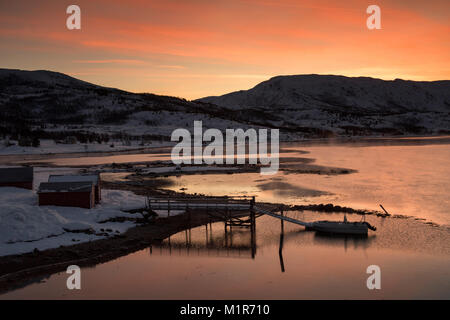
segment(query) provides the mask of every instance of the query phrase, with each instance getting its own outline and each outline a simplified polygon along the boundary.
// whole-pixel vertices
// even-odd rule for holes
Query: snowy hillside
[[[151,142],[167,142],[173,130],[177,128],[186,128],[192,131],[194,120],[202,120],[204,128],[217,128],[223,130],[227,128],[280,128],[280,140],[348,135],[445,134],[450,132],[450,81],[420,82],[398,80],[390,81],[368,78],[349,78],[341,76],[321,76],[317,75],[281,76],[270,79],[247,91],[240,91],[217,97],[209,97],[194,101],[188,101],[180,98],[143,93],[138,94],[91,84],[60,73],[48,71],[27,71],[7,69],[0,69],[0,141],[4,147],[0,153],[9,153],[12,144],[28,147],[39,144],[39,140],[60,142],[69,137],[71,143],[91,144],[100,143],[113,147],[114,141],[118,145],[147,145]]]
[[[78,137],[86,133],[84,138],[93,140],[89,133],[108,134],[112,139],[128,136],[132,140],[141,140],[144,136],[146,140],[160,141],[168,138],[175,128],[187,128],[192,130],[194,120],[202,120],[204,127],[227,128],[247,127],[238,121],[234,121],[234,114],[227,109],[208,104],[197,102],[193,102],[178,98],[144,93],[136,94],[112,88],[102,87],[78,80],[63,74],[49,71],[28,71],[5,69],[0,69],[0,139],[8,135],[28,135],[32,131],[33,136],[38,135],[40,139],[50,139],[61,140],[72,133]],[[94,137],[94,142],[99,137]]]
[[[340,134],[345,133],[351,134],[358,131],[362,134],[383,133],[417,133],[430,134],[450,130],[450,81],[420,82],[399,80],[389,81],[364,77],[352,78],[342,76],[314,75],[298,75],[294,76],[280,76],[269,79],[246,91],[239,91],[216,97],[208,97],[198,100],[234,109],[238,112],[265,115],[259,120],[270,119],[271,125],[307,131],[307,127],[320,128]]]

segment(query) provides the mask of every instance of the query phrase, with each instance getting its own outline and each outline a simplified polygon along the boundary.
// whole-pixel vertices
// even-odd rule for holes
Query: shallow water
[[[0,296],[1,299],[23,298],[98,299],[134,298],[139,299],[357,299],[450,299],[450,245],[448,228],[429,226],[415,220],[367,217],[370,223],[378,227],[377,233],[370,233],[368,238],[336,237],[321,236],[293,224],[285,223],[282,230],[280,221],[270,217],[264,216],[257,219],[255,245],[251,243],[250,229],[235,228],[225,236],[224,223],[213,223],[212,228],[200,227],[191,230],[189,243],[189,232],[181,232],[165,240],[161,246],[155,246],[95,267],[82,269],[82,289],[71,291],[66,288],[67,273],[55,274],[42,281]],[[369,275],[365,272],[369,265],[378,265],[381,269],[381,290],[369,290],[365,284]],[[310,212],[289,212],[290,216],[304,219],[308,221],[316,219],[341,219],[339,215],[327,215]],[[350,220],[359,220],[361,216],[349,215]]]
[[[211,195],[228,195],[251,194],[257,196],[257,201],[291,204],[309,204],[330,203],[360,209],[380,210],[379,204],[383,205],[390,213],[418,217],[441,224],[450,224],[450,145],[440,144],[436,145],[390,146],[371,146],[333,145],[309,147],[291,145],[289,149],[298,151],[302,150],[310,152],[306,155],[297,155],[298,157],[315,159],[316,165],[355,169],[356,173],[333,175],[278,172],[275,176],[262,176],[258,173],[245,173],[229,175],[218,174],[200,175],[189,175],[169,178],[173,185],[170,189],[177,191],[184,187],[187,193],[197,193]],[[288,162],[288,168],[295,170],[296,163]],[[291,153],[289,157],[294,157],[297,153]]]
[[[210,195],[255,195],[258,201],[291,204],[309,204],[330,203],[360,209],[380,210],[380,203],[391,213],[417,217],[440,224],[450,225],[450,139],[446,137],[424,137],[422,138],[372,139],[361,141],[357,140],[353,143],[328,143],[314,144],[310,142],[283,144],[280,154],[280,166],[289,171],[280,171],[274,176],[264,176],[259,173],[188,175],[167,178],[173,186],[167,188],[178,191],[183,188],[187,193],[196,193]],[[98,157],[65,158],[57,159],[41,159],[40,162],[54,163],[59,166],[99,165],[103,164],[165,160],[170,160],[170,155],[140,153]],[[358,172],[344,174],[327,174],[329,167],[353,169]],[[104,174],[108,179],[115,176],[122,180],[126,174]],[[323,174],[298,173],[313,169]]]

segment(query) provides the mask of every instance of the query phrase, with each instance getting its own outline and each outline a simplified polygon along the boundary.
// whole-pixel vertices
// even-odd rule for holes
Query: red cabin
[[[51,205],[56,206],[77,207],[90,209],[95,206],[95,193],[94,184],[91,182],[49,182],[47,183],[41,183],[38,192],[40,206],[47,206]]]
[[[95,203],[100,203],[101,199],[101,180],[99,175],[50,175],[48,181],[49,182],[68,182],[66,183],[73,182],[90,182],[94,185],[95,193]]]

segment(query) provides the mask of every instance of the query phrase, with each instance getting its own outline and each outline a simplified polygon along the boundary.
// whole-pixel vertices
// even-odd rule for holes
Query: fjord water
[[[0,296],[3,299],[40,299],[44,298],[61,299],[373,299],[450,299],[450,239],[448,229],[430,226],[411,219],[397,219],[368,216],[368,221],[379,229],[375,234],[371,232],[367,238],[329,237],[306,231],[300,226],[286,223],[282,226],[280,221],[268,216],[257,217],[255,246],[252,246],[250,230],[245,228],[235,228],[225,235],[223,222],[212,224],[212,228],[199,227],[187,232],[183,231],[164,240],[161,244],[91,268],[82,268],[81,290],[67,290],[66,281],[69,275],[63,272]],[[378,265],[381,269],[381,290],[368,290],[366,283],[369,276],[366,272],[368,265]],[[339,219],[338,215],[329,215],[310,212],[291,212],[290,216],[310,221],[316,219]],[[359,216],[349,215],[350,220],[360,220]]]
[[[356,208],[379,210],[378,204],[382,204],[393,214],[403,214],[414,218],[382,218],[371,215],[366,216],[367,221],[378,228],[376,232],[369,231],[368,238],[329,237],[305,231],[303,227],[280,221],[268,216],[257,217],[256,242],[252,245],[249,229],[234,228],[232,233],[224,234],[224,223],[214,223],[210,229],[203,226],[191,230],[190,234],[183,231],[163,241],[161,245],[146,249],[94,267],[82,269],[82,290],[72,292],[66,288],[67,273],[59,273],[3,295],[0,298],[54,298],[69,299],[76,298],[197,299],[270,299],[450,299],[450,205],[449,201],[450,179],[450,144],[425,142],[420,144],[382,145],[373,144],[285,145],[286,158],[298,157],[298,161],[284,162],[291,169],[305,169],[303,158],[316,159],[312,164],[358,170],[353,173],[333,175],[292,172],[280,172],[274,176],[262,176],[258,173],[190,175],[165,178],[171,181],[173,191],[186,186],[186,192],[219,195],[255,194],[258,201],[295,204],[330,203]],[[307,211],[291,211],[289,216],[307,221],[322,220],[342,220],[342,214],[329,214]],[[365,272],[369,265],[378,265],[381,269],[381,290],[369,290],[365,284],[369,275]],[[123,155],[131,162],[140,160],[143,155]],[[348,220],[359,221],[361,216],[348,214]],[[427,224],[419,219],[426,219],[441,225]]]
[[[390,213],[410,216],[431,221],[435,223],[450,225],[450,137],[425,137],[425,138],[401,139],[372,140],[354,143],[292,143],[282,145],[280,152],[280,167],[284,166],[293,171],[279,171],[276,175],[262,176],[259,172],[251,173],[192,175],[184,175],[166,178],[173,186],[164,187],[179,192],[181,189],[188,193],[196,193],[210,195],[255,195],[258,201],[289,204],[313,204],[328,203],[360,209],[378,210],[381,203]],[[68,158],[53,158],[43,159],[33,162],[52,163],[59,166],[77,166],[141,162],[161,160],[170,160],[170,154],[139,153],[122,155]],[[358,172],[336,175],[305,173],[305,158],[313,165],[337,167],[356,170]],[[123,178],[127,174],[119,172],[118,177]]]
[[[310,158],[314,160],[313,164],[328,167],[337,167],[357,170],[357,172],[337,175],[280,172],[273,176],[262,176],[258,173],[245,173],[229,175],[190,175],[170,178],[173,183],[171,189],[177,191],[181,188],[186,188],[186,192],[213,195],[237,195],[245,193],[257,196],[257,201],[265,201],[273,203],[296,204],[313,204],[328,203],[360,209],[380,210],[380,203],[392,214],[411,216],[428,220],[440,224],[450,225],[450,144],[408,145],[360,145],[338,144],[315,146],[305,146],[292,144],[284,148],[291,151],[307,151],[309,154],[297,154],[299,158]],[[295,170],[297,164],[293,161],[285,164],[291,169]],[[291,158],[297,155],[292,152],[287,155]],[[279,160],[283,166],[283,157]]]
[[[291,171],[279,171],[276,175],[262,176],[259,172],[251,173],[188,175],[167,178],[172,185],[166,188],[179,192],[182,188],[185,192],[219,196],[228,195],[255,195],[258,201],[289,204],[313,204],[328,203],[360,209],[380,210],[380,203],[392,214],[405,215],[428,220],[440,224],[450,224],[450,139],[446,137],[438,138],[390,139],[380,144],[378,140],[353,143],[336,143],[316,144],[292,143],[283,145],[280,154],[280,164]],[[61,166],[92,165],[106,164],[112,161],[119,163],[170,160],[170,154],[128,154],[118,156],[51,159],[42,161],[54,163]],[[326,174],[326,167],[335,167],[356,170],[357,172],[345,174]],[[321,174],[309,173],[304,160],[307,164],[323,166],[325,170]],[[120,173],[121,179],[126,174]]]

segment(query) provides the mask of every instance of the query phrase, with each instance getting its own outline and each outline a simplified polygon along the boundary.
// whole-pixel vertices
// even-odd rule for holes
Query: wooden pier
[[[275,213],[279,209],[275,209],[264,208],[260,206],[256,206],[255,197],[241,196],[236,196],[232,197],[212,197],[206,198],[186,197],[148,198],[147,203],[148,210],[167,210],[170,217],[170,210],[184,210],[188,212],[193,209],[202,210],[206,210],[210,215],[225,221],[225,228],[240,227],[247,227],[254,228],[256,216],[264,215],[265,214],[273,217],[282,220],[306,227],[310,227],[311,223],[305,222]],[[236,214],[236,212],[244,212],[241,214]]]
[[[251,237],[250,242],[251,254],[254,259],[256,252],[256,218],[258,214],[255,208],[255,198],[246,196],[235,196],[233,197],[210,197],[206,198],[190,197],[147,198],[147,209],[151,211],[156,210],[167,210],[167,215],[170,216],[170,212],[174,210],[182,210],[186,211],[187,221],[186,238],[188,243],[190,243],[190,227],[189,223],[191,218],[191,212],[194,210],[201,210],[209,215],[213,221],[224,221],[224,229],[225,247],[233,247],[232,238],[232,232],[233,228],[249,228]],[[206,224],[206,233],[208,233],[208,224]],[[211,221],[209,227],[211,231]]]
[[[260,206],[256,206],[255,197],[241,196],[235,196],[233,197],[210,197],[206,198],[188,197],[147,198],[147,208],[149,211],[158,210],[166,210],[169,217],[170,212],[176,210],[181,210],[185,211],[187,216],[186,241],[187,245],[191,243],[191,229],[190,222],[192,210],[201,210],[209,215],[212,221],[224,221],[224,229],[225,247],[233,247],[232,238],[232,232],[233,228],[246,228],[250,229],[251,239],[250,247],[252,252],[252,258],[254,258],[256,251],[256,217],[263,215],[268,215],[272,217],[309,228],[312,224],[275,213],[280,210],[277,208],[272,208]],[[208,235],[208,225],[211,232],[211,221],[204,226],[206,226],[206,235]]]

